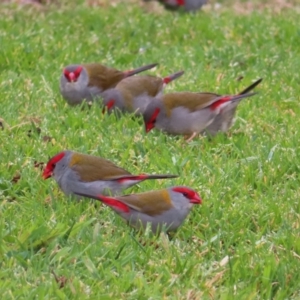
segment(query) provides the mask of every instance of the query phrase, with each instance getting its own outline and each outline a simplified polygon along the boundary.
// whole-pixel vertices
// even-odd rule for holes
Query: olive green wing
[[[76,160],[76,156],[70,161],[70,166],[75,172],[79,173],[80,177],[82,181],[87,182],[102,180],[111,180],[128,175],[132,175],[129,172],[117,166],[110,161],[102,158],[86,155],[84,157],[84,161],[79,159]]]
[[[83,67],[85,67],[88,73],[89,77],[89,82],[88,86],[96,86],[104,90],[115,87],[125,76],[123,72],[116,69],[107,67],[103,65],[96,63],[92,63],[90,64],[84,64]]]
[[[117,199],[125,204],[132,209],[148,215],[153,216],[160,214],[172,208],[173,206],[169,194],[167,190],[160,190],[156,191],[142,193],[117,197]]]

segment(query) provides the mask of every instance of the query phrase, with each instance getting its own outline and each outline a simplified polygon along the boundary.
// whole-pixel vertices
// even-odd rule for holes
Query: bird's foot
[[[194,139],[196,137],[197,133],[198,132],[193,132],[191,136],[186,135],[185,137],[184,135],[184,138],[186,141],[188,143]]]

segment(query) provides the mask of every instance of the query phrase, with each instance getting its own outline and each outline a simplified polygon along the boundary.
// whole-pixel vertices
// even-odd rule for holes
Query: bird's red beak
[[[157,117],[160,112],[160,108],[156,107],[150,119],[149,120],[145,120],[145,117],[144,120],[146,133],[147,133],[152,130],[155,126]]]
[[[106,106],[108,112],[114,105],[115,104],[115,100],[111,99],[111,101],[110,99],[104,107],[102,111],[103,115],[105,112],[105,108]]]
[[[76,81],[76,76],[75,72],[69,72],[68,70],[64,69],[63,72],[65,77],[69,82],[73,82]]]
[[[47,168],[45,168],[43,174],[42,175],[44,180],[48,179],[48,178],[52,177],[53,173],[52,171],[51,171]]]
[[[154,124],[152,123],[145,123],[145,130],[147,134],[149,132],[154,128]]]
[[[198,194],[196,193],[190,201],[190,203],[197,204],[202,204],[202,200]]]
[[[74,72],[70,72],[66,69],[63,70],[63,73],[66,79],[70,82],[76,82],[81,73],[81,72],[83,68],[80,65]]]
[[[70,83],[71,82],[72,82],[76,81],[76,77],[74,72],[70,72],[68,76],[69,76]]]

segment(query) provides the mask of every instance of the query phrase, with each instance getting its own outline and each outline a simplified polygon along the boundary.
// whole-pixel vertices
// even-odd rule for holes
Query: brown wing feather
[[[83,66],[86,69],[90,79],[89,81],[89,85],[87,86],[96,86],[104,90],[115,87],[118,83],[119,82],[125,77],[123,72],[116,69],[107,67],[98,63],[92,63],[88,64],[84,64]]]
[[[161,78],[155,76],[147,75],[140,75],[138,76],[128,77],[121,81],[117,86],[118,90],[119,89],[125,90],[124,89],[131,91],[132,96],[136,97],[142,95],[143,93],[147,93],[150,96],[154,97],[159,93],[163,86],[163,82]]]
[[[178,92],[176,93],[170,93],[163,96],[162,101],[164,102],[165,106],[167,109],[167,114],[170,114],[172,109],[176,108],[177,107],[183,106],[193,112],[203,108],[207,107],[210,102],[216,98],[220,96],[220,95],[212,93],[208,93],[204,92],[203,93],[183,92]]]
[[[108,160],[98,157],[88,155],[84,155],[81,160],[82,154],[81,156],[74,154],[70,162],[70,166],[74,171],[79,173],[82,181],[87,182],[95,181],[100,180],[104,180],[113,179],[119,176],[126,175],[132,175],[129,172],[115,165],[115,164]]]
[[[130,207],[130,208],[146,214],[152,216],[154,216],[158,214],[168,210],[173,207],[169,194],[167,190],[157,190],[159,191],[154,191],[137,194],[129,195],[125,196],[117,197],[118,200],[124,203]]]
[[[147,75],[136,76],[128,77],[119,82],[116,87],[121,93],[125,102],[126,109],[132,110],[132,99],[141,95],[146,94],[152,97],[154,97],[159,93],[163,86],[163,82],[161,78],[153,76]]]

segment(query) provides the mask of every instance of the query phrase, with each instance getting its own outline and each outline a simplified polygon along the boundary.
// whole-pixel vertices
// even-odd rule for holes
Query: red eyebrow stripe
[[[114,198],[106,197],[102,195],[99,195],[98,198],[105,204],[109,206],[118,210],[121,210],[123,212],[128,213],[130,210],[128,206],[122,202]]]

